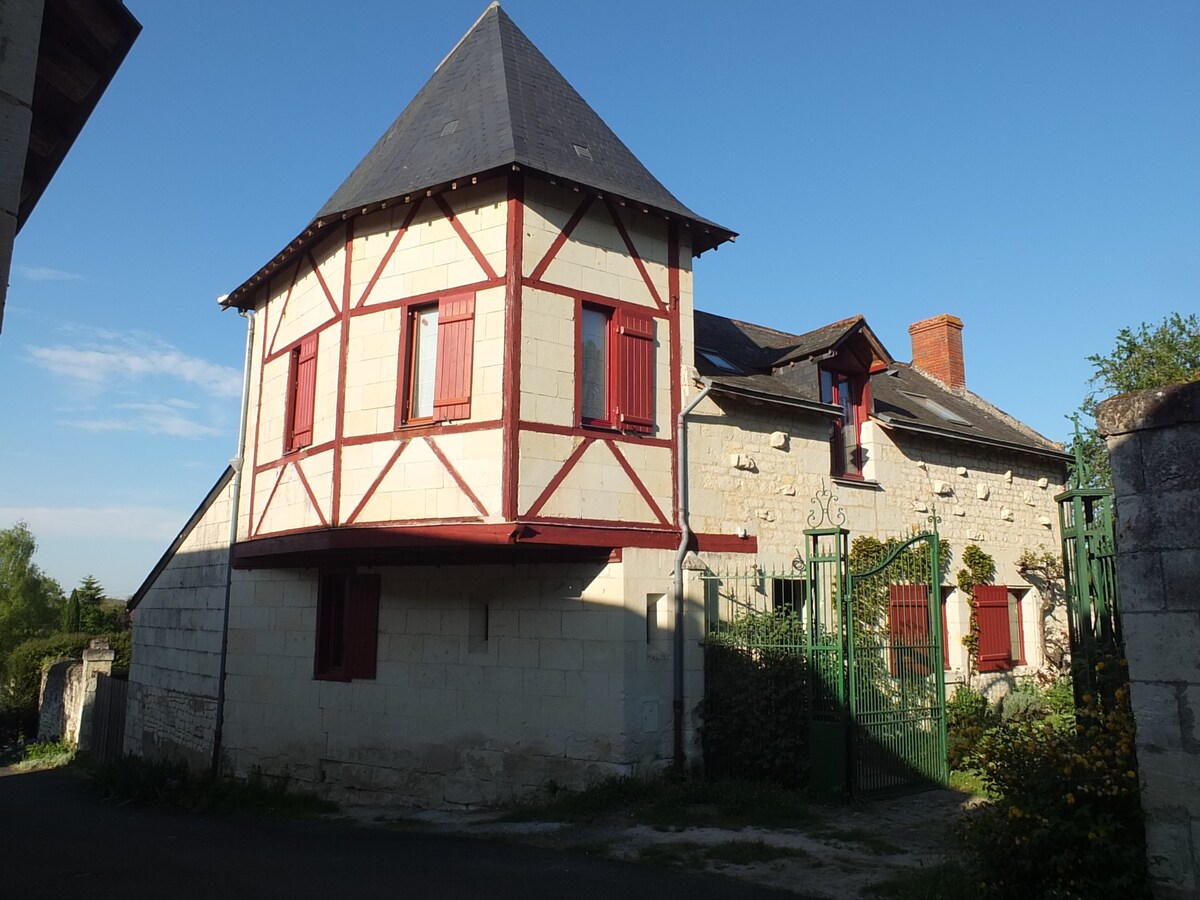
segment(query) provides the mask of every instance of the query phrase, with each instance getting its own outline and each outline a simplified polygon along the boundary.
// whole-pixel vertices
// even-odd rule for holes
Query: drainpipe
[[[230,461],[234,471],[231,490],[229,542],[224,592],[214,731],[211,767],[213,774],[219,774],[220,757],[222,744],[226,670],[234,552],[237,535],[242,475],[247,428],[252,351],[255,328],[255,315],[247,310],[240,310],[238,314],[247,320],[247,332],[241,407],[236,456]]]
[[[675,771],[682,772],[685,761],[683,732],[684,712],[684,628],[685,624],[683,564],[692,534],[688,521],[688,466],[686,418],[709,393],[712,388],[712,381],[706,377],[701,377],[702,390],[690,400],[677,416],[676,431],[678,455],[676,516],[681,528],[680,543],[674,560],[674,596],[675,602],[673,667],[674,671],[673,700],[674,733],[673,758]]]

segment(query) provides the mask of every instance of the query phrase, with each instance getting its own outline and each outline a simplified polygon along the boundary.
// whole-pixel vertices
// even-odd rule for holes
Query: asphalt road
[[[517,844],[332,823],[214,816],[163,808],[105,803],[90,793],[85,777],[68,770],[20,773],[0,769],[0,898],[52,897],[124,900],[239,900],[243,898],[338,898],[403,900],[469,898],[496,900],[585,900],[589,898],[632,900],[780,898],[796,896],[710,876],[688,874]]]

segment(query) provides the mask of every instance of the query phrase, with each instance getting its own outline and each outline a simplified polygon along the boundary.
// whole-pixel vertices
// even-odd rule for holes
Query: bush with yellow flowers
[[[1126,678],[1115,682],[1102,676],[1115,671],[1123,674],[1123,661],[1109,658],[1097,663],[1099,681],[1119,685],[1105,691],[1085,694],[1073,720],[1059,716],[1013,716],[982,732],[969,760],[996,800],[972,810],[959,828],[974,876],[978,877],[979,897],[1073,898],[1099,900],[1149,897],[1134,741],[1135,730]]]

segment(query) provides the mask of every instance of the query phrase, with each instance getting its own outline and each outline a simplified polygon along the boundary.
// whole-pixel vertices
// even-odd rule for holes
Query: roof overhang
[[[591,194],[600,199],[609,198],[622,207],[641,210],[645,214],[677,222],[691,231],[693,257],[718,247],[723,243],[736,241],[737,233],[707,221],[695,220],[637,201],[514,163],[477,172],[411,192],[336,213],[323,215],[315,219],[264,266],[220,301],[221,307],[245,310],[255,307],[255,291],[268,282],[271,276],[282,269],[306,249],[329,233],[331,228],[350,219],[437,195],[519,172],[556,184]]]
[[[945,429],[941,429],[924,424],[904,422],[888,415],[872,414],[871,419],[888,428],[983,445],[1041,457],[1067,463],[1072,460],[1072,456],[1064,451],[1038,447]]]
[[[841,408],[834,405],[762,391],[712,378],[712,392],[748,400],[799,409],[818,414],[833,417],[841,415]]]

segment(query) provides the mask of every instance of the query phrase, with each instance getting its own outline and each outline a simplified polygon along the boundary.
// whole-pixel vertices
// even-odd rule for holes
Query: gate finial
[[[822,487],[812,498],[813,509],[809,512],[808,521],[809,527],[815,529],[825,527],[842,528],[845,524],[845,512],[838,506],[834,506],[839,499],[826,484],[822,478]]]

